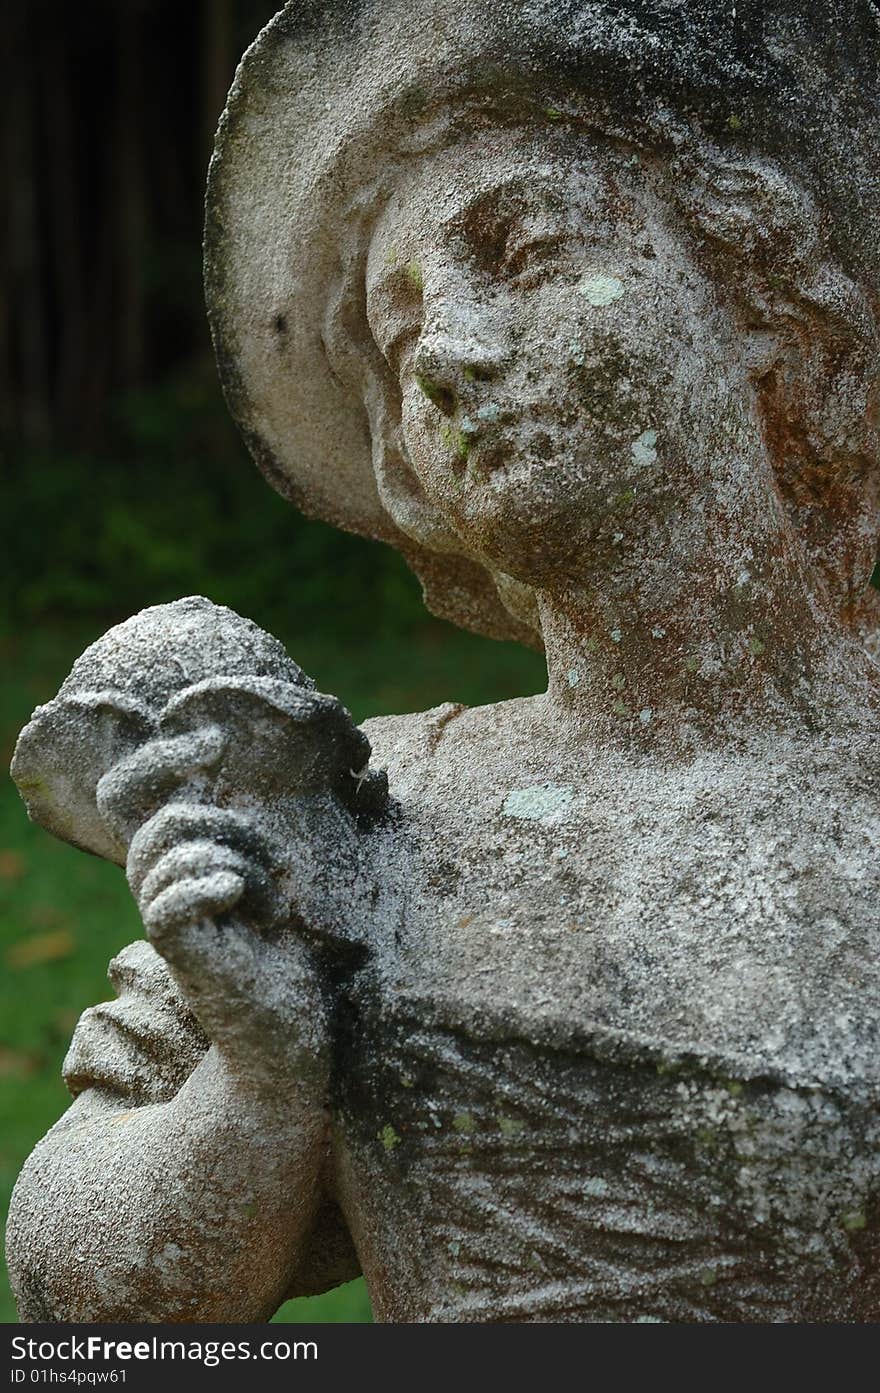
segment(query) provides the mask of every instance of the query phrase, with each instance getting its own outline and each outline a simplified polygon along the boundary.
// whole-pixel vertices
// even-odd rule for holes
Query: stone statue
[[[26,1164],[13,1202],[8,1251],[24,1320],[267,1320],[283,1299],[365,1273],[378,1319],[398,1321],[871,1321],[880,1317],[880,683],[877,592],[868,588],[880,533],[880,22],[869,0],[689,0],[399,0],[295,1],[284,8],[245,57],[221,125],[209,184],[206,256],[209,310],[227,399],[268,479],[308,513],[397,546],[421,578],[432,610],[480,632],[545,646],[547,694],[474,711],[456,706],[366,722],[365,735],[255,626],[198,598],[143,613],[96,643],[23,733],[13,769],[32,816],[59,835],[125,866],[148,936],[110,964],[118,1000],[85,1012],[64,1067],[75,1102]]]

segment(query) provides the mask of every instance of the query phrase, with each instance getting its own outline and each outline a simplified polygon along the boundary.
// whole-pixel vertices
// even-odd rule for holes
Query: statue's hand
[[[104,816],[127,828],[138,826],[130,841],[126,872],[150,941],[167,963],[203,1028],[235,1074],[260,1088],[276,1089],[285,1075],[298,1083],[322,1071],[325,1052],[324,1008],[311,952],[293,928],[296,918],[289,896],[291,873],[283,840],[265,829],[258,804],[250,812],[197,802],[198,783],[222,755],[226,741],[219,731],[210,728],[182,736],[152,741],[116,766],[99,787],[98,800]]]
[[[181,928],[205,919],[214,919],[236,908],[254,930],[269,930],[283,920],[283,910],[277,890],[277,867],[266,838],[259,833],[255,820],[237,811],[174,801],[155,814],[132,838],[126,871],[150,941],[163,956],[173,955],[173,940]]]
[[[62,838],[126,867],[148,937],[166,962],[204,1030],[234,1075],[277,1083],[279,1071],[298,1081],[325,1055],[322,990],[315,964],[320,942],[364,950],[360,834],[387,809],[385,772],[370,770],[370,743],[335,696],[321,693],[276,641],[231,612],[198,596],[154,608],[118,626],[84,652],[54,699],[37,710],[18,741],[13,770],[32,819]]]

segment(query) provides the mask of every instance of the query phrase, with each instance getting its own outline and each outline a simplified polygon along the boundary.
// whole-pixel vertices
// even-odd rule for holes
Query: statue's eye
[[[511,238],[512,224],[509,216],[485,217],[478,208],[457,228],[460,249],[478,271],[494,278],[503,275]]]
[[[505,278],[521,286],[547,279],[565,268],[565,259],[562,254],[567,240],[563,234],[530,238],[520,242],[512,242],[508,246],[503,269]]]

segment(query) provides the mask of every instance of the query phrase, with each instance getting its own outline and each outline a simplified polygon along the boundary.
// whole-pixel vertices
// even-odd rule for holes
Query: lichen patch
[[[646,429],[631,444],[631,453],[633,460],[637,465],[645,467],[652,465],[657,462],[658,454],[656,449],[657,437],[657,431],[653,429]]]
[[[544,784],[532,787],[512,790],[505,800],[503,810],[506,815],[521,819],[547,821],[556,820],[563,816],[574,795],[574,787],[567,785]]]
[[[589,304],[595,307],[605,307],[619,300],[624,294],[624,285],[619,278],[595,271],[591,271],[584,275],[579,284],[580,293],[586,298]]]

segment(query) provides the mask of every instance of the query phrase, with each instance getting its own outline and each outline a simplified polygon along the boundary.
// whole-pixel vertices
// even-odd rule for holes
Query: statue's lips
[[[572,464],[571,450],[547,431],[534,430],[525,435],[519,431],[515,440],[494,435],[484,440],[475,440],[455,458],[454,466],[461,482],[476,484],[496,479],[500,482],[505,478],[548,480],[550,476],[570,473]],[[595,465],[587,471],[595,476]]]
[[[543,469],[562,463],[567,453],[564,441],[560,439],[558,411],[549,407],[529,409],[527,417],[521,410],[496,417],[483,428],[470,432],[461,428],[456,438],[455,464],[460,475],[469,478],[484,478],[498,473],[515,471],[520,466],[530,470]]]

